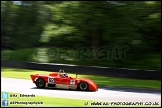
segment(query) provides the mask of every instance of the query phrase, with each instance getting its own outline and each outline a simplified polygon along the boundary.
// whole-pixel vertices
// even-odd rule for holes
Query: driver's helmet
[[[64,72],[63,68],[62,70],[61,68],[59,72],[61,77],[62,76],[68,77],[68,74]]]
[[[64,70],[62,69],[60,69],[59,72],[64,73]]]

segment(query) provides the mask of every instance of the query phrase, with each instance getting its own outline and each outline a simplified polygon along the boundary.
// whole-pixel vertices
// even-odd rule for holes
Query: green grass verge
[[[90,75],[85,75],[82,74],[78,75],[78,78],[88,78],[94,81],[97,85],[102,86],[116,86],[127,87],[144,88],[151,88],[160,89],[161,87],[161,81],[151,80],[140,80],[134,79],[122,78],[118,78],[102,76]],[[52,73],[47,71],[30,70],[24,69],[8,68],[1,68],[1,76],[4,77],[16,78],[27,79],[31,79],[30,76],[30,74],[47,74]],[[75,74],[69,73],[68,73],[70,77],[75,77]]]

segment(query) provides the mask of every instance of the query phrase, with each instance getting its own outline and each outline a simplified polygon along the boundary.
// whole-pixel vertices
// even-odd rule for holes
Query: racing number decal
[[[75,80],[70,80],[70,84],[75,84]]]
[[[48,83],[54,84],[54,78],[50,78],[49,76],[48,81]]]

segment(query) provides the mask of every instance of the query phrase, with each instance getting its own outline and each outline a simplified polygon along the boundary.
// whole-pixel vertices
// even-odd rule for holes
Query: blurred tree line
[[[122,47],[129,47],[127,54],[126,60],[115,60],[109,62],[104,60],[97,61],[89,60],[82,63],[80,61],[76,63],[84,65],[99,65],[103,66],[126,67],[130,68],[153,69],[160,69],[161,37],[161,1],[97,1],[91,2],[93,1],[19,1],[15,2],[11,1],[1,1],[1,53],[6,50],[15,50],[29,48],[51,47],[60,48],[65,47],[72,48],[76,46],[79,47],[93,47],[95,51],[102,46],[107,47],[111,47],[115,46]],[[53,60],[52,62],[57,62]],[[72,63],[76,62],[69,62]]]

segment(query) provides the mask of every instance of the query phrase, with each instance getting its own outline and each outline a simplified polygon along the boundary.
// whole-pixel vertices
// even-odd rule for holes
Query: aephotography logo
[[[104,60],[108,61],[117,60],[125,60],[126,58],[126,53],[129,48],[129,46],[117,46],[109,47],[104,46],[97,48],[91,47],[87,48],[89,47],[77,47],[69,48],[65,47],[57,49],[58,48],[52,48],[42,53],[41,54],[45,54],[41,56],[40,57],[40,53],[39,51],[37,52],[35,52],[35,56],[38,57],[42,58],[42,57],[46,56],[51,59],[58,60],[84,60],[82,59],[87,60],[91,59],[100,60]]]

